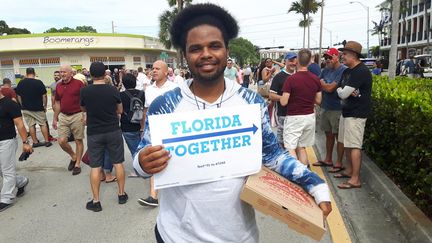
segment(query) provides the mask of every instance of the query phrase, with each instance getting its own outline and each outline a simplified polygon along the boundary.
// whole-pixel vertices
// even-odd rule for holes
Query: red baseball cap
[[[334,55],[339,56],[339,51],[335,48],[330,48],[322,55],[326,56],[325,55],[333,57],[332,56]]]

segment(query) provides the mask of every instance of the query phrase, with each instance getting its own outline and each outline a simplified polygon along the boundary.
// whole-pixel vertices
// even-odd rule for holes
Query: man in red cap
[[[372,105],[371,97],[372,81],[371,71],[360,61],[362,47],[358,42],[352,41],[348,41],[344,47],[338,50],[343,51],[342,57],[344,64],[348,67],[342,75],[340,86],[337,90],[338,95],[342,100],[342,115],[340,119],[339,132],[338,141],[344,144],[345,151],[348,162],[348,166],[345,174],[341,173],[334,176],[337,178],[349,178],[349,180],[337,186],[341,189],[361,188],[360,173],[362,155],[361,151],[363,143],[364,128],[366,124],[366,120],[371,111]]]
[[[337,155],[336,164],[333,166],[332,156],[335,140],[337,138],[339,127],[339,121],[341,114],[341,108],[340,99],[337,94],[336,90],[341,79],[342,74],[347,67],[339,62],[339,51],[335,48],[330,48],[323,55],[325,60],[326,66],[320,74],[320,80],[322,88],[323,97],[321,105],[321,129],[325,132],[326,138],[326,155],[324,161],[319,161],[313,164],[315,166],[332,166],[334,167],[328,171],[331,173],[335,173],[343,170],[342,161],[344,149],[342,142],[337,144]]]

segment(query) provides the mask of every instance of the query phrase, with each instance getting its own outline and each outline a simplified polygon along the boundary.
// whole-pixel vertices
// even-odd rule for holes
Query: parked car
[[[414,56],[414,58],[416,66],[416,72],[419,76],[427,78],[432,78],[432,58],[430,54],[420,54],[422,55],[418,55]]]

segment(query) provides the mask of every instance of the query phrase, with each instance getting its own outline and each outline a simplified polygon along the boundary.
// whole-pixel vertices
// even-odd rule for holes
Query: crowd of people
[[[96,212],[103,210],[99,195],[101,181],[118,183],[118,204],[126,203],[129,197],[125,190],[126,173],[123,164],[125,160],[124,147],[125,142],[132,158],[134,171],[128,176],[150,178],[150,195],[138,199],[139,204],[146,206],[160,206],[155,231],[156,242],[258,242],[258,234],[253,209],[238,198],[245,178],[228,179],[212,182],[154,190],[152,176],[167,168],[171,154],[160,145],[152,145],[151,132],[147,117],[156,114],[174,113],[186,111],[223,108],[246,104],[259,104],[262,112],[262,163],[287,178],[299,184],[312,195],[326,217],[331,211],[329,188],[322,179],[308,169],[309,163],[305,148],[315,144],[316,116],[320,116],[320,126],[326,136],[326,156],[311,166],[328,166],[336,178],[347,178],[337,186],[342,189],[361,188],[360,174],[362,142],[366,120],[371,108],[371,72],[360,60],[362,47],[358,42],[350,41],[341,49],[329,48],[322,57],[312,54],[308,49],[285,53],[283,63],[266,58],[257,69],[248,65],[240,67],[228,55],[227,43],[238,34],[239,28],[233,17],[224,9],[212,4],[196,4],[186,8],[175,17],[170,30],[173,46],[182,50],[189,69],[173,69],[161,60],[154,62],[151,69],[129,70],[125,68],[110,70],[101,62],[95,62],[87,69],[75,73],[70,65],[64,65],[54,73],[54,81],[51,86],[51,97],[54,114],[51,128],[57,130],[57,142],[70,159],[64,166],[75,175],[81,174],[81,161],[90,165],[90,186],[93,199],[86,204],[87,209]],[[23,195],[29,182],[28,178],[16,175],[16,153],[18,141],[23,142],[23,154],[30,154],[36,147],[50,147],[53,141],[46,116],[48,101],[47,91],[42,82],[36,78],[34,68],[27,68],[25,78],[20,81],[15,91],[10,86],[10,80],[4,78],[0,96],[0,159],[3,184],[1,192],[0,212],[13,205],[15,198]],[[271,103],[249,88],[249,84],[258,84],[258,91],[264,86],[269,86],[266,95]],[[44,141],[39,141],[36,135],[36,124],[40,127]],[[332,154],[335,143],[337,148],[337,160],[333,163]],[[27,124],[32,142],[30,144],[22,116]],[[319,63],[323,57],[326,66],[321,70]],[[88,151],[83,151],[85,138]],[[75,149],[70,145],[69,141],[75,141]],[[343,164],[344,153],[347,160]]]

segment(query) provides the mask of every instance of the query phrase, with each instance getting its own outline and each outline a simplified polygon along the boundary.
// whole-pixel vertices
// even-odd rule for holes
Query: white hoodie
[[[253,208],[240,200],[240,194],[246,177],[240,178],[228,179],[214,182],[168,188],[159,190],[159,203],[160,207],[157,222],[158,230],[163,240],[168,243],[205,242],[258,242],[259,236]],[[148,116],[159,114],[188,111],[202,109],[216,109],[220,103],[222,107],[229,107],[248,104],[261,104],[262,129],[263,145],[263,164],[287,178],[299,184],[312,195],[317,203],[330,200],[329,189],[322,179],[307,169],[305,165],[296,160],[280,147],[274,134],[271,129],[267,108],[265,102],[261,96],[250,90],[242,87],[234,81],[225,78],[226,88],[221,102],[220,98],[213,103],[209,103],[197,97],[198,105],[189,87],[193,80],[188,80],[176,88],[155,99],[150,106],[147,113]],[[138,151],[151,144],[150,131],[146,121],[144,136],[138,147]],[[137,151],[134,159],[134,167],[140,175],[146,177],[151,176],[144,172],[139,164]]]

